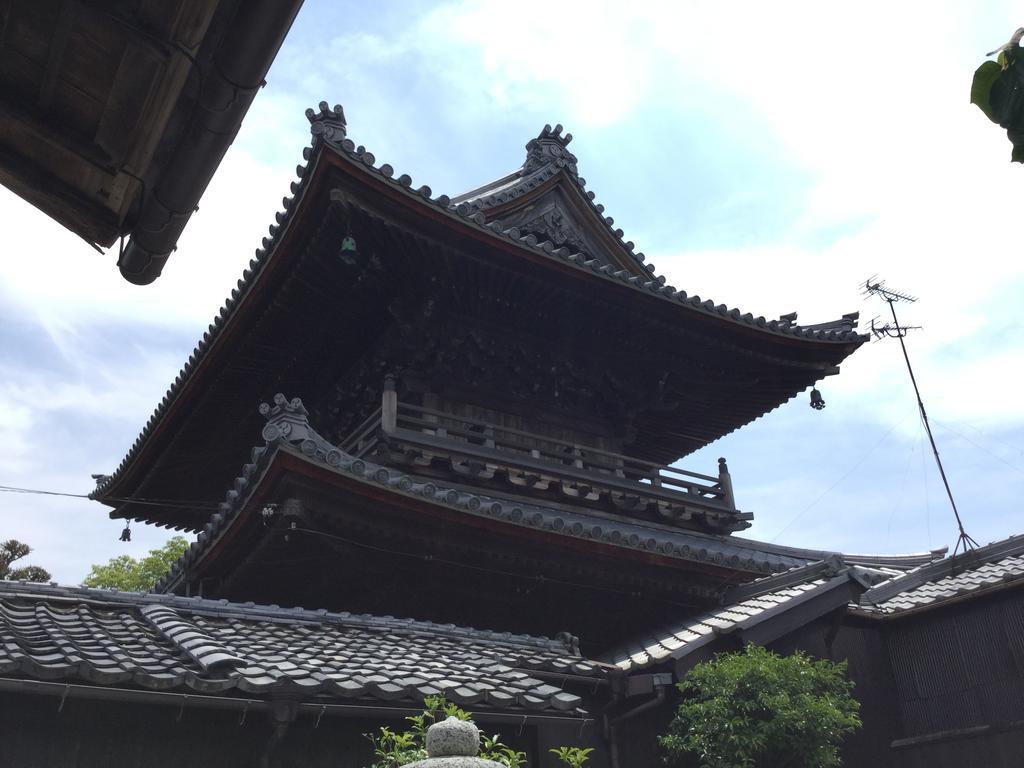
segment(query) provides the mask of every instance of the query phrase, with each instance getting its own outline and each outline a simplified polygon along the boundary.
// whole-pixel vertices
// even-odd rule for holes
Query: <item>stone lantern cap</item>
[[[453,715],[442,721],[429,727],[426,736],[427,759],[410,763],[406,768],[505,768],[501,763],[477,757],[479,749],[479,730],[472,722],[460,720]]]

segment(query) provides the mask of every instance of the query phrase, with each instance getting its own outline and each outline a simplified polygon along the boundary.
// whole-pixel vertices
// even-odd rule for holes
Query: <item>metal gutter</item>
[[[61,698],[57,712],[61,712],[67,698],[178,706],[182,710],[188,707],[250,711],[269,711],[273,709],[274,700],[119,688],[108,688],[92,685],[0,677],[0,692],[40,694]],[[423,707],[394,707],[378,705],[348,704],[336,704],[306,701],[297,703],[298,712],[346,717],[383,716],[395,718],[419,714]],[[594,722],[593,718],[508,712],[482,712],[473,712],[474,720],[482,722],[510,722],[526,724],[548,722],[584,724]]]
[[[228,148],[231,144],[252,101],[260,87],[301,5],[303,0],[247,0],[240,2],[211,61],[195,65],[200,73],[199,93],[194,109],[158,182],[144,193],[141,209],[127,246],[119,257],[118,266],[125,279],[136,284],[149,284],[157,278]]]

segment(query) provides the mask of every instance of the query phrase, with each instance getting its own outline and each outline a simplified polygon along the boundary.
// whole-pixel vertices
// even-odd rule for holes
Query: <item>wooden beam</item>
[[[0,0],[0,51],[2,51],[7,39],[7,34],[10,24],[10,20],[12,9],[12,4],[13,0]]]
[[[73,26],[74,20],[78,10],[78,0],[65,0],[60,9],[51,39],[44,77],[42,81],[38,98],[38,104],[45,111],[50,108],[59,77],[62,61]]]
[[[776,614],[752,626],[744,627],[742,621],[736,626],[744,644],[751,643],[759,645],[766,645],[802,627],[835,609],[842,608],[854,601],[862,590],[855,582],[848,580],[844,582],[840,581],[845,576],[836,578],[834,586],[816,594],[810,599],[787,610],[781,610]],[[781,609],[786,608],[786,602],[777,607]]]
[[[85,197],[78,191],[15,153],[0,148],[0,182],[21,197],[91,244],[109,245],[116,241],[119,231],[117,222],[113,220],[113,214]]]

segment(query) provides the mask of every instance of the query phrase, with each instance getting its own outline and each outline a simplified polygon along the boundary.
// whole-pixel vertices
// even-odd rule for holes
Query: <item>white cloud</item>
[[[5,237],[5,257],[0,263],[0,299],[17,306],[28,316],[45,326],[55,341],[67,340],[74,347],[76,330],[84,318],[99,322],[137,322],[155,326],[197,328],[210,321],[243,270],[286,193],[293,174],[282,169],[259,164],[243,152],[230,151],[185,231],[161,278],[143,289],[126,282],[115,268],[117,245],[102,256],[40,212],[7,191],[0,192],[0,220],[20,222]]]
[[[22,344],[53,347],[57,369],[0,348],[0,483],[87,491],[88,473],[116,465],[251,257],[285,194],[307,134],[301,109],[333,95],[347,104],[354,134],[396,167],[428,168],[442,179],[422,179],[439,189],[456,177],[479,183],[489,175],[473,167],[448,172],[463,150],[484,163],[504,154],[488,137],[519,112],[552,114],[591,141],[584,149],[605,160],[604,172],[613,174],[633,162],[629,147],[601,145],[602,132],[625,127],[639,144],[661,137],[666,166],[649,168],[647,195],[677,195],[671,180],[689,176],[672,165],[674,136],[709,144],[735,142],[812,181],[805,208],[757,246],[687,249],[685,242],[644,242],[642,235],[662,222],[618,221],[676,286],[769,317],[799,308],[802,321],[821,321],[858,308],[867,319],[886,308],[862,303],[856,285],[874,272],[923,298],[904,317],[926,327],[909,341],[930,411],[938,423],[974,425],[1003,434],[1024,424],[1024,403],[1010,393],[1024,370],[1024,335],[1015,305],[1024,277],[1018,253],[1021,167],[1008,164],[1009,145],[1001,131],[967,103],[970,76],[983,54],[1019,25],[1011,4],[904,3],[839,6],[829,3],[523,2],[513,5],[469,0],[432,6],[395,30],[322,28],[313,39],[290,39],[159,282],[142,290],[123,281],[113,264],[10,193],[0,193],[0,220],[11,221],[0,266],[0,305],[23,317]],[[839,443],[850,430],[893,432],[900,468],[918,437],[911,395],[895,341],[864,348],[823,388],[830,405],[819,440]],[[38,561],[69,581],[80,578],[89,565],[119,552],[115,528],[96,505],[78,500],[0,497],[2,533],[23,537],[39,549]],[[845,471],[844,467],[791,465],[784,480],[742,475],[768,535]],[[793,537],[803,544],[858,545],[892,516],[884,494],[837,487],[848,514],[838,525],[823,503]],[[707,194],[709,209],[727,213],[750,198],[753,183],[739,167]],[[722,453],[754,444],[763,427],[793,418],[784,408],[760,425],[723,440]],[[1021,475],[1009,473],[989,523],[1004,514],[1007,526],[1021,523],[1007,511]],[[916,549],[914,525],[889,526],[896,548]],[[130,549],[134,554],[160,542],[166,533],[139,529]],[[809,438],[780,429],[771,433],[775,452]],[[443,113],[459,125],[459,138],[438,135],[436,117]],[[411,113],[414,97],[430,98],[430,112]],[[74,429],[88,429],[107,437],[98,450],[96,433],[75,441]],[[952,453],[965,464],[974,449],[963,443]]]

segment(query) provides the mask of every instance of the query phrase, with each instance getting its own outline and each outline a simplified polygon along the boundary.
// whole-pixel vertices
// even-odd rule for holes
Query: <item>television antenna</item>
[[[898,338],[917,401],[919,412],[931,445],[935,460],[958,526],[958,539],[953,551],[954,557],[962,547],[964,552],[977,547],[977,542],[966,532],[957,508],[937,447],[930,425],[927,414],[909,357],[904,339],[908,331],[921,328],[918,326],[901,326],[895,308],[896,303],[915,303],[917,298],[909,294],[887,287],[884,281],[872,275],[861,287],[862,295],[877,297],[888,303],[893,323],[878,324],[874,318],[871,323],[871,331],[878,338]]]

